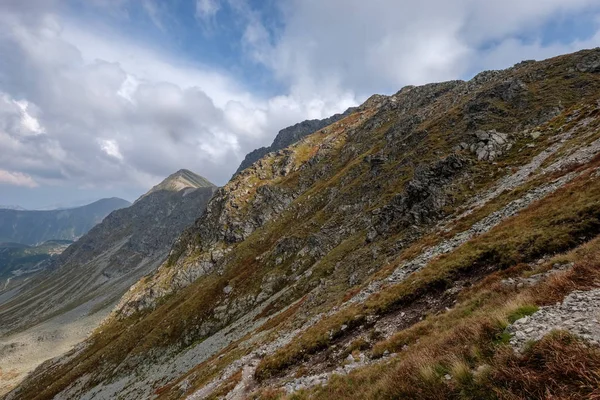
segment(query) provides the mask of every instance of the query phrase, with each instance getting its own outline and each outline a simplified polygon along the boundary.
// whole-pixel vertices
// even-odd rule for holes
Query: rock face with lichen
[[[464,142],[459,145],[459,149],[467,149],[477,156],[478,161],[492,161],[503,154],[505,152],[510,150],[512,146],[510,142],[507,134],[497,132],[494,130],[488,132],[484,131],[478,131],[473,133],[473,137],[470,144]]]
[[[479,327],[495,344],[511,333],[501,324],[482,320],[493,312],[484,308],[487,301],[524,301],[540,294],[531,288],[554,283],[555,275],[542,270],[556,254],[578,248],[600,234],[600,189],[597,178],[600,149],[600,75],[594,66],[600,50],[591,50],[539,62],[525,62],[503,71],[485,71],[467,82],[455,81],[405,88],[390,96],[375,95],[357,108],[286,147],[269,152],[239,172],[209,201],[205,213],[176,240],[165,263],[130,288],[99,332],[63,358],[56,359],[39,369],[7,398],[192,398],[260,398],[305,389],[318,399],[326,393],[350,393],[358,398],[375,398],[367,384],[343,386],[344,376],[358,369],[392,398],[412,395],[402,391],[401,380],[410,375],[414,386],[426,379],[442,393],[465,393],[454,375],[458,358],[466,363],[493,353],[496,347],[458,354],[480,343],[445,343],[449,358],[425,360],[443,367],[444,374],[409,364],[423,352],[412,328],[425,345],[450,338],[461,340]],[[399,384],[388,388],[377,369],[398,367]],[[489,358],[459,369],[466,374],[492,363]],[[459,333],[450,336],[443,330],[460,329]],[[528,268],[529,275],[510,277]],[[506,285],[507,279],[528,284]],[[322,393],[316,385],[331,384]]]

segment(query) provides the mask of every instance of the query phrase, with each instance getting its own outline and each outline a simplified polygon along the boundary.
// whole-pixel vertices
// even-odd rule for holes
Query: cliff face
[[[511,353],[512,336],[521,330],[506,326],[548,304],[560,303],[571,290],[591,288],[584,276],[595,277],[594,260],[600,259],[600,190],[597,170],[600,150],[600,50],[591,50],[543,61],[521,63],[507,70],[483,72],[472,79],[405,88],[391,96],[374,96],[349,115],[281,150],[267,154],[216,192],[202,217],[179,237],[162,266],[131,287],[105,325],[74,351],[41,367],[7,398],[149,398],[274,397],[301,390],[296,396],[369,398],[388,397],[441,398],[467,393],[475,399],[482,393],[503,393],[516,397],[540,389],[530,380],[512,386],[508,378],[518,368],[534,368],[527,357],[547,356],[543,369],[553,371],[555,358],[577,353],[582,365],[593,366],[599,357],[565,336],[545,338],[528,356]],[[560,396],[565,387],[579,395],[587,395],[586,386],[570,386],[569,377],[551,373],[553,394]]]

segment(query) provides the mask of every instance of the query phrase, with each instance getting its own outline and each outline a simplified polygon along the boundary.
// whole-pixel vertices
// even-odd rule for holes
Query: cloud
[[[215,17],[221,7],[219,0],[196,0],[196,17],[203,21],[209,21]]]
[[[119,147],[116,141],[115,140],[107,139],[99,139],[98,141],[100,145],[100,147],[107,155],[115,158],[119,160],[123,160],[123,157],[119,149]]]
[[[204,34],[218,45],[230,45],[237,53],[231,65],[216,66],[207,59],[191,59],[124,36],[106,22],[89,24],[61,11],[67,6],[59,0],[4,1],[0,4],[0,170],[23,174],[39,185],[67,185],[102,188],[137,187],[142,191],[179,168],[189,168],[223,185],[248,151],[270,143],[278,130],[307,118],[323,118],[357,104],[373,93],[391,93],[406,85],[466,77],[483,69],[506,67],[523,59],[542,58],[600,44],[600,34],[561,43],[544,40],[543,33],[547,22],[600,11],[596,0],[533,0],[526,2],[515,0],[459,0],[452,2],[440,0],[374,0],[368,3],[357,0],[287,0],[276,3],[277,10],[256,8],[258,3],[245,0],[199,0],[191,4],[201,25],[212,30]],[[177,13],[164,2],[145,0],[137,4],[160,31],[171,24]],[[276,89],[251,90],[260,84],[246,85],[230,73],[250,66],[265,70],[277,84]],[[134,19],[131,0],[93,0],[93,7],[122,21]],[[216,25],[216,17],[238,16],[231,24]],[[239,43],[229,43],[236,33]]]
[[[308,116],[321,117],[355,103],[349,98],[318,104],[285,96],[266,98],[254,95],[226,73],[200,64],[193,64],[120,37],[105,33],[101,35],[71,20],[47,11],[26,17],[12,9],[0,10],[0,53],[7,56],[0,65],[0,160],[0,169],[19,171],[32,177],[41,185],[72,185],[82,187],[139,187],[141,192],[179,168],[189,168],[220,184],[224,184],[247,152],[270,142],[277,131]]]
[[[0,184],[5,184],[17,186],[21,186],[33,188],[39,185],[29,176],[25,174],[17,172],[12,172],[0,169]]]
[[[443,0],[424,0],[417,2],[406,0],[376,0],[366,3],[361,0],[289,0],[281,3],[282,23],[283,28],[265,38],[269,23],[263,17],[262,26],[247,16],[247,30],[244,38],[255,60],[271,69],[281,82],[288,84],[294,96],[325,96],[329,93],[350,89],[361,99],[375,92],[392,92],[407,84],[420,84],[464,77],[474,73],[481,67],[502,68],[519,61],[525,48],[536,56],[556,55],[559,50],[573,50],[578,45],[597,45],[597,39],[560,46],[541,40],[545,24],[552,20],[559,20],[589,12],[600,12],[598,2],[594,0],[528,0],[459,0],[450,2]],[[479,59],[483,54],[486,62]]]

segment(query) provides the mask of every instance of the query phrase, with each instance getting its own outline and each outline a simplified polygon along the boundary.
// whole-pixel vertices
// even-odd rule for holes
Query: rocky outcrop
[[[600,73],[600,55],[597,54],[597,52],[591,52],[580,59],[576,64],[575,69],[580,72],[589,73]]]
[[[465,166],[466,161],[457,155],[452,155],[431,165],[420,165],[415,169],[414,176],[407,184],[404,192],[397,196],[387,205],[379,210],[374,210],[373,213],[377,216],[372,227],[380,234],[389,231],[393,224],[395,230],[406,228],[412,225],[423,225],[431,223],[435,218],[439,218],[441,209],[446,205],[446,196],[444,192],[445,186],[449,184]],[[367,237],[370,241],[376,236],[373,230]]]
[[[591,290],[589,291],[575,291],[568,295],[561,303],[551,306],[543,307],[532,315],[523,317],[515,322],[507,329],[511,336],[510,343],[515,349],[522,351],[527,343],[539,340],[549,333],[556,330],[564,330],[582,338],[594,345],[600,344],[600,290]]]
[[[459,150],[467,149],[476,156],[479,161],[492,161],[499,157],[504,153],[510,150],[512,147],[507,134],[497,132],[493,130],[488,132],[484,131],[478,131],[473,134],[473,138],[470,142],[470,144],[466,142],[461,143],[457,148]]]
[[[307,120],[281,130],[279,132],[270,146],[258,148],[247,154],[235,173],[234,176],[244,170],[269,153],[283,149],[297,142],[308,135],[332,124],[344,118],[354,112],[356,108],[350,108],[343,113],[337,114],[321,120],[316,119],[312,120]]]

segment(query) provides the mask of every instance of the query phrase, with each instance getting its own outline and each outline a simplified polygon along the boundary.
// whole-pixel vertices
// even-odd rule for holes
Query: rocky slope
[[[62,210],[40,211],[35,211],[0,209],[0,242],[15,242],[30,245],[36,245],[49,240],[75,240],[83,235],[100,222],[109,214],[115,210],[127,207],[131,204],[125,200],[116,198],[100,200],[85,206]]]
[[[297,142],[303,138],[344,118],[354,112],[356,108],[350,108],[343,113],[334,115],[330,117],[320,120],[307,120],[286,128],[279,132],[270,146],[258,148],[247,154],[235,173],[234,176],[250,166],[269,153],[281,150]]]
[[[45,326],[56,325],[55,321],[60,320],[61,332],[66,331],[68,325],[80,319],[89,320],[77,341],[94,328],[132,284],[158,267],[165,259],[173,242],[185,228],[193,223],[203,212],[216,187],[205,179],[186,170],[182,170],[172,175],[137,201],[130,207],[113,212],[98,225],[58,256],[45,263],[44,270],[27,279],[13,279],[13,283],[0,289],[0,342],[5,346],[19,345],[19,352],[27,351],[31,346],[20,346],[22,334],[14,338],[13,333],[27,330],[36,334]],[[3,370],[11,367],[10,358],[0,357],[0,366]],[[46,346],[52,346],[52,336]]]
[[[8,395],[7,399],[272,398],[418,398],[592,398],[598,395],[600,352],[588,339],[595,339],[596,328],[592,323],[589,338],[565,321],[565,307],[579,306],[573,299],[596,299],[595,291],[582,298],[580,291],[596,290],[600,277],[600,48],[539,62],[523,62],[503,71],[485,71],[467,82],[455,81],[405,88],[391,96],[374,96],[349,115],[284,149],[267,154],[216,192],[203,215],[178,238],[164,264],[130,288],[110,317],[88,340],[66,355],[44,364]],[[535,331],[536,343],[522,350],[518,338]],[[580,310],[584,319],[595,312],[594,306]],[[528,327],[521,320],[529,315],[535,325]],[[551,333],[566,326],[568,332]]]

